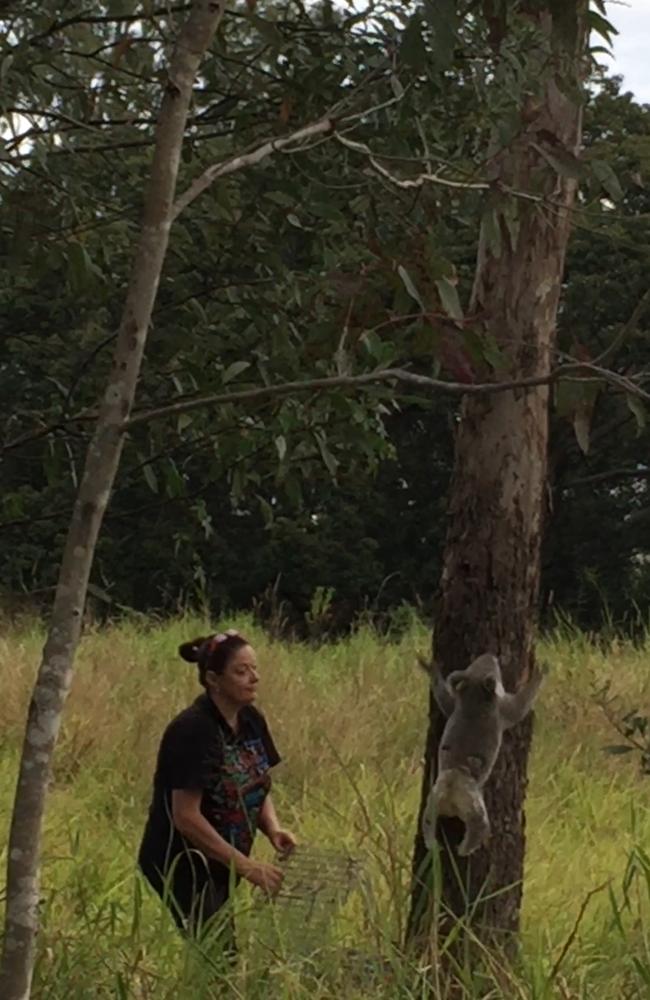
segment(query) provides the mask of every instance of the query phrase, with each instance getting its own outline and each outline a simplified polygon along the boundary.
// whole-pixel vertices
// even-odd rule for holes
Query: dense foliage
[[[477,154],[496,114],[508,121],[508,92],[518,84],[514,50],[509,80],[491,79],[489,35],[471,18],[447,39],[442,5],[384,4],[370,12],[327,4],[249,3],[227,16],[198,87],[183,158],[181,191],[208,166],[332,113],[349,122],[338,137],[273,157],[213,184],[175,224],[137,404],[141,411],[196,394],[408,363],[413,370],[466,381],[500,366],[494,346],[483,342],[461,305],[469,301],[479,218],[491,205],[471,184],[484,168]],[[328,392],[202,410],[141,425],[130,436],[98,551],[93,590],[100,608],[168,609],[204,598],[214,607],[255,605],[261,615],[307,630],[346,628],[361,610],[380,615],[407,602],[429,609],[438,580],[457,398],[408,396],[377,387],[370,393]],[[161,62],[179,6],[102,1],[90,5],[22,4],[4,17],[0,36],[3,122],[0,293],[5,321],[0,371],[1,472],[0,537],[5,599],[49,599],[90,425],[72,417],[95,406],[121,310],[153,133]],[[606,390],[593,399],[561,386],[556,393],[544,582],[544,607],[564,609],[589,626],[600,624],[605,604],[616,620],[630,623],[630,608],[648,601],[648,434],[640,406]],[[568,263],[560,332],[562,349],[572,356],[595,358],[614,341],[645,293],[650,251],[646,178],[650,153],[650,113],[610,81],[595,87],[586,122],[588,162]],[[371,167],[362,147],[370,146],[397,178],[426,169],[471,185],[462,189],[431,183],[405,189]],[[649,361],[643,314],[610,363],[637,372]]]

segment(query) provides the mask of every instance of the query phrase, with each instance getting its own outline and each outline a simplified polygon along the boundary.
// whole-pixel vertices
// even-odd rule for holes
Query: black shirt
[[[206,819],[223,838],[244,854],[250,854],[261,810],[271,786],[269,770],[280,761],[264,716],[251,705],[241,709],[238,717],[239,727],[236,735],[207,694],[203,694],[190,706],[173,719],[164,732],[159,749],[151,804],[140,850],[140,865],[146,872],[154,870],[163,875],[171,869],[178,855],[187,852],[188,845],[172,823],[171,793],[175,789],[202,791],[201,810]],[[220,880],[229,878],[228,868],[215,861],[208,861],[211,876]]]

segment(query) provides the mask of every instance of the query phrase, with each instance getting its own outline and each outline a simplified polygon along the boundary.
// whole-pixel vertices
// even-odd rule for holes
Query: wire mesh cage
[[[317,907],[331,910],[345,902],[352,891],[360,886],[362,870],[360,859],[333,850],[303,846],[297,846],[288,855],[278,856],[277,861],[284,871],[284,880],[280,891],[275,898],[277,903],[302,907],[303,912],[311,912]]]
[[[363,868],[360,860],[344,852],[300,844],[290,854],[276,857],[276,863],[283,869],[284,877],[282,886],[256,930],[257,941],[278,955],[304,958],[323,952],[331,944],[344,909],[352,894],[361,890],[363,885]]]

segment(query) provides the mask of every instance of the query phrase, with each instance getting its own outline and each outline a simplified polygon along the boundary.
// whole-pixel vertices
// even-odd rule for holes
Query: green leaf
[[[284,208],[293,208],[296,203],[296,198],[280,191],[271,191],[265,193],[264,197],[268,200]]]
[[[258,494],[256,495],[262,516],[264,521],[264,525],[266,529],[270,529],[273,525],[274,519],[274,514],[273,509],[266,499]]]
[[[165,481],[167,489],[167,493],[172,497],[176,497],[183,496],[185,492],[185,482],[174,460],[170,458],[165,464],[163,468]]]
[[[502,250],[502,243],[501,230],[498,213],[494,206],[488,206],[482,216],[482,226],[485,239],[488,247],[493,256],[497,259],[500,257]]]
[[[144,479],[149,487],[154,493],[158,493],[159,490],[157,477],[153,469],[149,463],[143,467]]]
[[[582,452],[586,455],[589,451],[590,439],[591,409],[580,408],[574,413],[573,422],[573,426],[578,444]]]
[[[594,175],[612,200],[617,201],[623,197],[623,191],[617,177],[612,168],[606,161],[598,159],[594,159],[589,162]]]
[[[486,361],[494,371],[499,371],[504,368],[505,360],[503,353],[501,349],[493,337],[489,334],[484,334],[482,341],[482,348],[483,356]]]
[[[590,30],[600,35],[607,43],[611,45],[612,37],[618,35],[618,31],[610,21],[597,12],[592,9],[587,12],[586,17],[586,22]]]
[[[8,73],[14,60],[13,54],[8,54],[10,55],[5,56],[0,63],[0,85],[5,84]]]
[[[223,372],[222,381],[225,384],[231,381],[244,371],[250,367],[251,363],[248,361],[237,361],[228,366]]]
[[[381,340],[375,331],[370,330],[365,332],[360,339],[374,360],[378,360],[381,358],[382,350],[382,345]]]
[[[280,435],[275,438],[275,444],[278,456],[281,463],[285,457],[287,450],[287,443],[285,437],[282,435]]]
[[[637,425],[637,438],[645,430],[647,423],[647,415],[645,406],[640,398],[629,393],[626,396],[627,406],[635,417]]]
[[[70,281],[71,286],[74,290],[79,292],[85,290],[93,281],[96,276],[101,273],[94,265],[86,249],[81,243],[75,241],[70,243],[67,252]]]
[[[193,297],[188,302],[187,306],[190,311],[194,312],[200,323],[208,324],[208,318],[205,310],[203,306],[197,298]]]
[[[341,211],[335,206],[329,203],[325,202],[316,203],[312,202],[308,207],[311,214],[319,218],[325,219],[338,222],[345,222],[345,217]]]
[[[563,381],[559,381],[555,387],[554,399],[555,407],[558,416],[568,418],[572,416],[581,397],[581,388],[577,382]]]
[[[567,149],[563,149],[559,146],[554,146],[552,150],[536,143],[532,143],[533,146],[555,171],[558,175],[570,179],[578,179],[582,177],[584,173],[584,166],[577,156]]]
[[[397,269],[399,275],[406,289],[411,297],[419,304],[420,308],[424,311],[424,305],[421,297],[414,283],[406,269],[400,264]]]
[[[398,77],[391,75],[390,80],[391,88],[395,97],[399,99],[403,97],[405,91],[403,86]]]
[[[634,751],[634,747],[627,745],[610,745],[603,747],[603,752],[612,755],[621,755],[630,753]]]
[[[177,433],[182,434],[185,429],[192,424],[192,417],[189,413],[184,413],[179,416],[177,422]]]
[[[328,470],[333,478],[335,479],[339,463],[335,457],[328,448],[326,442],[324,435],[318,434],[317,433],[316,438],[323,461]]]
[[[234,500],[237,501],[243,497],[246,484],[246,470],[242,464],[237,464],[234,469],[231,475],[231,494]]]
[[[443,307],[448,315],[452,318],[458,320],[463,320],[463,312],[456,287],[448,278],[443,277],[436,280],[435,284]]]

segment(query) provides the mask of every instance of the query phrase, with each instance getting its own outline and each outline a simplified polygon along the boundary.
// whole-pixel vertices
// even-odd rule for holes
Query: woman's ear
[[[213,687],[218,687],[218,683],[219,679],[218,675],[212,670],[207,670],[205,674],[206,685]]]

